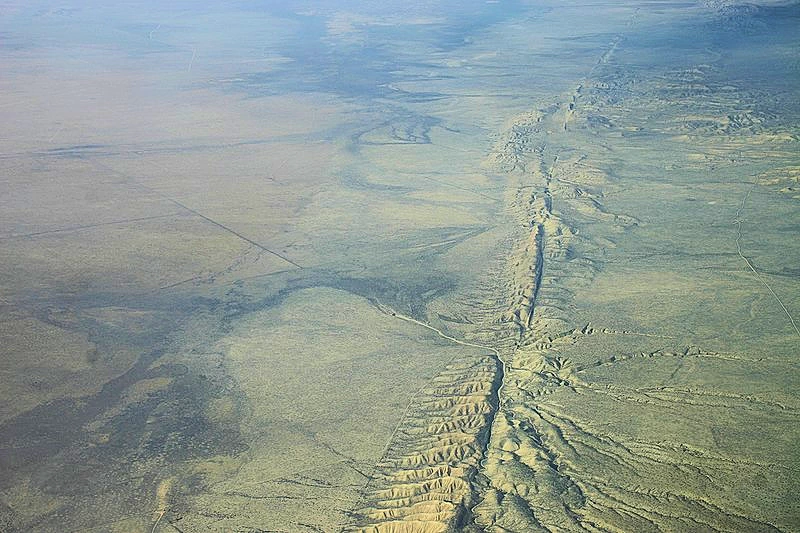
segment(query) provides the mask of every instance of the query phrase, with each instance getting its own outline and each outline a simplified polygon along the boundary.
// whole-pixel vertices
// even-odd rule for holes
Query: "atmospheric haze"
[[[800,2],[760,0],[571,2],[528,0],[460,1],[106,2],[0,2],[0,531],[7,532],[547,532],[800,532]]]

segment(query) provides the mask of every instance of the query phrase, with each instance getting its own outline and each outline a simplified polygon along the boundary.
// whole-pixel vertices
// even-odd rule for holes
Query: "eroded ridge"
[[[506,280],[504,291],[507,304],[499,319],[502,323],[514,323],[518,333],[517,345],[534,342],[543,335],[559,334],[569,327],[560,309],[568,303],[570,291],[553,283],[548,283],[551,270],[544,264],[569,263],[569,269],[558,273],[559,280],[566,276],[590,280],[594,266],[584,258],[570,256],[570,248],[578,232],[565,221],[563,213],[554,210],[554,199],[567,200],[569,205],[563,204],[567,209],[588,220],[607,222],[622,228],[638,223],[634,218],[607,212],[602,203],[602,186],[611,181],[603,171],[590,165],[586,156],[568,147],[561,147],[553,143],[553,131],[564,132],[566,123],[574,119],[576,95],[580,95],[580,86],[574,94],[565,99],[566,103],[551,105],[548,109],[520,116],[500,140],[489,160],[489,164],[508,174],[510,182],[509,212],[516,229],[517,243],[509,254],[501,276]],[[600,248],[605,243],[586,243]],[[546,284],[549,288],[544,294],[541,289]]]
[[[753,509],[745,509],[717,496],[711,498],[709,488],[718,486],[746,471],[752,474],[780,469],[775,463],[748,460],[710,449],[667,439],[659,441],[620,435],[584,416],[577,417],[564,408],[572,400],[606,406],[636,405],[639,410],[654,414],[700,406],[710,409],[744,409],[776,413],[795,408],[768,403],[756,398],[697,389],[663,387],[619,387],[593,383],[576,364],[557,355],[561,348],[577,341],[580,331],[550,345],[549,349],[527,349],[518,351],[508,379],[516,385],[518,400],[507,401],[493,424],[492,437],[482,472],[489,482],[481,502],[473,511],[478,525],[488,531],[780,531],[766,521],[753,518]],[[636,359],[657,361],[654,366],[665,363],[664,359],[718,358],[722,356],[690,348],[677,352],[642,353],[595,363],[613,365]]]
[[[779,531],[753,502],[726,488],[736,486],[736,479],[765,472],[780,480],[789,474],[787,467],[730,447],[728,427],[712,427],[707,440],[681,440],[686,429],[673,427],[689,422],[707,431],[707,420],[693,421],[713,413],[715,420],[735,420],[744,411],[792,423],[799,415],[796,400],[741,393],[727,383],[692,384],[691,372],[746,373],[760,364],[742,356],[677,345],[674,338],[641,331],[625,331],[575,323],[571,294],[589,289],[597,273],[595,258],[615,244],[609,237],[641,224],[636,218],[605,208],[604,197],[615,186],[612,178],[581,147],[582,138],[574,137],[571,130],[632,130],[615,114],[617,90],[608,69],[598,69],[597,77],[610,81],[584,80],[574,92],[536,112],[520,116],[498,143],[490,162],[511,179],[510,208],[519,236],[504,273],[508,306],[498,321],[515,325],[519,337],[507,356],[503,388],[476,488],[479,502],[472,510],[476,526],[486,531]],[[773,140],[759,113],[744,111],[711,123],[709,133],[726,138],[744,135]],[[670,82],[657,85],[690,100],[706,93],[698,85],[703,69],[666,73]],[[684,141],[672,124],[698,132],[703,126],[690,117],[685,121],[667,122],[662,133]],[[596,345],[608,346],[611,353],[598,357]],[[624,373],[637,378],[629,382],[612,377]],[[600,232],[575,230],[595,225],[604,229]],[[617,412],[634,413],[624,420]]]
[[[365,506],[357,513],[358,523],[347,531],[380,532],[440,532],[460,529],[471,522],[470,508],[475,504],[472,485],[489,436],[489,423],[497,407],[497,392],[501,379],[501,370],[497,356],[489,355],[482,357],[467,356],[454,360],[416,395],[381,460],[377,465],[375,475],[365,491]]]
[[[554,345],[579,332],[568,325],[568,314],[564,311],[572,291],[558,281],[565,276],[577,278],[572,288],[592,279],[594,265],[570,255],[570,248],[578,233],[554,209],[554,198],[571,200],[574,210],[597,219],[619,220],[604,210],[600,201],[602,194],[600,186],[607,179],[602,172],[567,151],[554,148],[549,137],[553,131],[566,131],[574,113],[574,95],[564,103],[551,106],[549,110],[521,116],[499,143],[491,161],[513,179],[515,192],[510,204],[510,210],[519,230],[519,242],[510,256],[505,274],[509,306],[500,321],[514,324],[519,332],[516,346],[509,355],[500,410],[492,424],[491,438],[483,460],[480,503],[473,509],[476,525],[484,530],[511,531],[547,530],[555,525],[574,524],[575,510],[585,505],[585,496],[579,485],[562,471],[558,463],[560,452],[549,445],[550,440],[558,438],[562,432],[550,416],[548,420],[536,405],[537,398],[553,387],[572,387],[574,369],[571,362],[551,354]]]
[[[506,201],[512,232],[476,297],[452,304],[444,317],[460,338],[491,347],[497,356],[463,362],[437,376],[438,392],[429,386],[416,399],[369,487],[358,527],[365,531],[781,531],[752,495],[736,490],[747,479],[779,480],[785,488],[792,473],[785,463],[760,455],[747,428],[741,428],[742,412],[787,425],[800,423],[800,406],[792,396],[748,391],[724,379],[765,373],[760,360],[681,343],[681,337],[624,327],[613,328],[579,322],[574,308],[575,294],[591,291],[608,250],[616,247],[616,237],[648,223],[615,208],[609,198],[622,191],[612,158],[624,159],[623,150],[655,149],[651,142],[664,143],[682,157],[681,167],[700,172],[743,159],[754,167],[758,186],[767,185],[794,196],[796,177],[795,133],[775,124],[776,116],[741,101],[736,89],[725,84],[713,60],[687,68],[664,68],[646,83],[613,64],[623,40],[614,38],[594,69],[568,93],[512,120],[485,163],[491,172],[507,177]],[[483,406],[478,417],[451,410],[465,403]],[[460,387],[465,385],[479,391],[480,401]],[[695,378],[707,374],[720,380],[704,382]],[[665,158],[665,169],[678,164]]]
[[[365,506],[357,513],[355,531],[443,531],[505,527],[513,531],[530,530],[537,522],[526,519],[540,505],[552,507],[560,498],[557,487],[570,485],[573,497],[584,498],[578,484],[559,473],[554,451],[548,450],[541,435],[560,431],[552,428],[537,429],[533,427],[530,402],[550,387],[573,386],[575,365],[552,354],[552,346],[592,328],[571,328],[564,308],[569,305],[572,289],[590,284],[595,268],[592,262],[569,254],[577,233],[553,207],[554,197],[570,199],[572,208],[583,216],[624,228],[637,222],[630,217],[609,213],[602,205],[602,186],[610,180],[603,171],[590,165],[584,156],[548,147],[548,132],[555,128],[565,132],[564,123],[573,119],[574,105],[565,104],[520,116],[501,139],[487,164],[508,174],[510,181],[509,215],[514,225],[511,254],[506,253],[490,277],[501,282],[484,284],[481,288],[499,296],[489,305],[468,301],[458,306],[465,341],[459,341],[420,321],[383,309],[387,313],[437,331],[443,337],[468,346],[488,345],[494,354],[482,358],[468,357],[452,363],[415,397],[365,491]],[[520,450],[544,457],[538,465],[540,479],[535,482],[514,480],[514,471],[527,477],[529,470],[507,471],[507,454]],[[558,281],[569,278],[569,286]]]

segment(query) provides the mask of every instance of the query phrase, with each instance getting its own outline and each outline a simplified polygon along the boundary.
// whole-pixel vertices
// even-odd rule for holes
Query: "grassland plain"
[[[2,16],[0,115],[7,126],[0,145],[0,334],[4,380],[0,421],[0,531],[800,531],[798,428],[798,195],[800,118],[797,49],[800,8],[796,2],[636,2],[358,3],[205,6],[8,4]]]

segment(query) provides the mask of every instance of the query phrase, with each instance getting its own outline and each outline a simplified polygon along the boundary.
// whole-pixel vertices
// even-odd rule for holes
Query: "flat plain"
[[[207,531],[521,532],[526,531],[800,531],[800,367],[800,238],[800,3],[778,1],[630,2],[340,2],[132,3],[3,3],[0,12],[0,531],[186,532]]]

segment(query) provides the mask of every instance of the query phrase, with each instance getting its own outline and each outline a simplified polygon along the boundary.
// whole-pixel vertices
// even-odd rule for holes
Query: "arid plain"
[[[5,2],[0,7],[0,531],[4,532],[247,532],[800,531],[800,282],[800,3],[779,1],[481,2],[289,2],[188,3]]]

